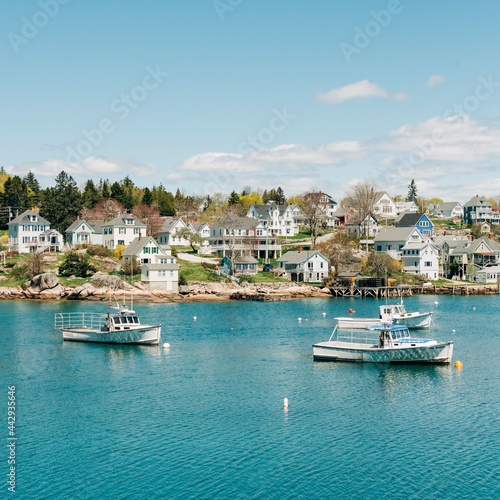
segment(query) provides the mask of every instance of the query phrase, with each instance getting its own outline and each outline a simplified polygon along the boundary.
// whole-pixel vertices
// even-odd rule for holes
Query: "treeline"
[[[143,188],[138,186],[127,176],[120,181],[111,182],[102,179],[96,183],[90,178],[81,189],[72,176],[63,171],[58,174],[52,187],[42,188],[35,175],[31,171],[24,177],[16,175],[12,176],[6,173],[3,167],[0,167],[0,229],[6,229],[8,222],[27,209],[37,209],[42,217],[50,221],[52,227],[64,234],[66,228],[80,216],[95,222],[104,222],[124,211],[140,214],[146,214],[150,219],[154,216],[181,216],[189,221],[204,220],[208,221],[217,216],[226,208],[230,207],[243,215],[252,204],[261,204],[272,200],[279,204],[284,204],[286,200],[283,190],[279,187],[268,191],[253,192],[247,187],[240,194],[234,191],[228,195],[220,193],[203,197],[185,195],[178,188],[174,195],[161,184]]]

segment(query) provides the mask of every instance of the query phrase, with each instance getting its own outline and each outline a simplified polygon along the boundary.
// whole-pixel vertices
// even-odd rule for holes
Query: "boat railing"
[[[339,329],[337,324],[334,329],[330,338],[330,341],[333,340],[344,342],[364,344],[377,344],[379,340],[379,332],[375,332],[370,330],[342,329]]]
[[[77,328],[100,329],[105,326],[108,316],[107,314],[82,312],[73,312],[69,313],[56,313],[54,319],[55,329],[59,330],[69,328]]]

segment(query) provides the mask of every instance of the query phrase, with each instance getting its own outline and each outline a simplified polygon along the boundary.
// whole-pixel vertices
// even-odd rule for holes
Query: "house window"
[[[124,245],[124,243],[125,245],[124,240],[118,240],[118,245]]]
[[[308,268],[311,269],[314,267],[314,263],[313,262],[309,262],[308,264]]]
[[[139,228],[134,228],[134,234],[139,234]]]
[[[323,268],[324,262],[321,262],[320,264],[320,268]]]
[[[432,267],[432,262],[430,261],[425,261],[424,266],[427,267]]]
[[[119,234],[126,234],[126,228],[119,228]]]

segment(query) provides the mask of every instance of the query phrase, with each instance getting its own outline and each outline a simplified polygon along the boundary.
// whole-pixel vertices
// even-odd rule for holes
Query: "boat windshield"
[[[403,328],[395,328],[391,329],[391,335],[394,340],[405,338],[409,337],[409,330],[405,327],[401,327]]]

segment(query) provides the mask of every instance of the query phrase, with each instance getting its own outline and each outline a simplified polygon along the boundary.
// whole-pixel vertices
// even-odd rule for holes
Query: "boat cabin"
[[[411,337],[408,327],[404,325],[387,325],[383,324],[369,327],[369,330],[380,330],[379,341],[378,347],[383,348],[413,347],[424,344],[429,344],[435,342],[429,339],[424,339]]]
[[[103,327],[103,331],[108,331],[127,330],[139,326],[140,322],[138,316],[132,311],[125,312],[121,312],[120,314],[108,314],[108,316],[105,324]]]

